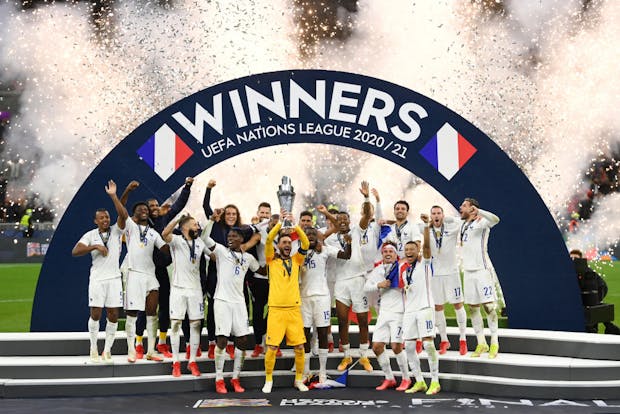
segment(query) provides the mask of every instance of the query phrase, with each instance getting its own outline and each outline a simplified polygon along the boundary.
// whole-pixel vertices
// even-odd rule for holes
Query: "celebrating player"
[[[198,236],[198,223],[190,216],[183,216],[177,221],[171,221],[162,232],[163,239],[169,244],[174,271],[171,282],[170,298],[171,339],[173,359],[172,375],[178,378],[181,374],[179,358],[180,330],[182,322],[187,313],[190,325],[190,358],[187,366],[193,376],[201,376],[196,360],[196,355],[200,338],[201,321],[204,317],[204,304],[200,281],[200,257],[208,252],[204,243]],[[181,235],[171,233],[177,223],[181,231]]]
[[[125,308],[127,313],[126,324],[126,330],[128,346],[128,362],[136,362],[136,355],[135,340],[137,312],[146,310],[147,320],[146,327],[149,338],[146,359],[160,362],[163,359],[155,354],[156,328],[155,324],[158,301],[158,296],[159,283],[155,275],[155,265],[153,261],[153,252],[156,247],[160,249],[166,245],[158,232],[149,226],[149,212],[148,205],[143,202],[137,202],[133,208],[133,216],[126,223],[126,232],[128,271],[127,275]]]
[[[301,391],[308,391],[307,387],[302,381],[304,366],[304,348],[305,338],[303,321],[301,313],[301,300],[299,286],[299,273],[304,262],[309,243],[307,236],[298,225],[294,229],[300,239],[300,247],[297,253],[291,257],[292,240],[289,234],[280,234],[277,244],[279,255],[275,254],[273,241],[283,225],[279,223],[269,232],[265,247],[265,254],[270,286],[268,302],[269,310],[267,324],[266,344],[268,348],[265,355],[265,367],[266,379],[262,391],[270,394],[273,384],[272,374],[274,369],[277,349],[282,339],[286,336],[287,344],[294,347],[296,369],[294,387]],[[282,220],[287,219],[293,222],[292,214],[284,212],[281,214]]]
[[[435,325],[440,334],[441,339],[439,353],[444,355],[451,346],[447,336],[446,323],[444,311],[444,304],[448,302],[454,305],[459,333],[459,353],[464,356],[467,352],[466,335],[467,318],[463,303],[463,293],[456,252],[459,224],[451,217],[445,219],[443,208],[439,206],[433,206],[430,211],[430,224],[429,218],[425,213],[420,216],[424,224],[430,225],[431,237],[431,250],[433,261],[433,276],[431,282],[433,297],[435,305]]]
[[[500,221],[499,217],[489,212],[480,209],[478,201],[472,198],[465,198],[460,208],[462,222],[460,230],[460,241],[462,248],[462,256],[464,275],[464,289],[465,301],[470,307],[471,320],[478,343],[471,357],[479,357],[482,353],[489,352],[489,358],[495,359],[499,351],[498,332],[497,298],[494,286],[494,282],[487,250],[487,246],[490,229]],[[482,303],[487,314],[487,320],[491,335],[491,344],[489,348],[484,335],[484,327],[480,307]]]
[[[318,231],[312,227],[306,227],[304,230],[309,241],[309,249],[305,259],[301,275],[301,309],[304,325],[306,339],[305,350],[305,361],[304,374],[309,373],[310,351],[310,330],[313,326],[318,330],[319,354],[319,382],[323,383],[327,378],[326,370],[328,349],[328,329],[331,323],[331,301],[326,276],[326,263],[328,258],[337,258],[345,260],[349,259],[351,255],[351,239],[349,235],[344,236],[345,246],[343,251],[331,246],[323,245],[319,239]]]
[[[405,392],[412,393],[425,390],[427,395],[432,395],[440,392],[440,386],[438,378],[439,370],[438,355],[433,341],[434,335],[434,305],[431,290],[432,269],[431,264],[430,234],[428,226],[424,230],[423,258],[419,256],[419,248],[417,243],[412,241],[405,243],[405,261],[401,266],[400,275],[405,291],[405,309],[403,319],[403,327],[407,357],[411,371],[417,381]],[[421,339],[425,350],[428,356],[428,360],[431,376],[430,387],[426,385],[421,373],[420,364],[415,345],[415,339]]]
[[[106,332],[104,348],[101,356],[104,362],[108,363],[112,362],[111,351],[117,328],[117,322],[119,311],[123,303],[123,290],[119,262],[121,250],[121,238],[128,214],[116,195],[116,184],[111,179],[106,187],[106,193],[111,197],[118,215],[117,223],[110,227],[110,215],[106,209],[98,209],[95,213],[94,222],[98,227],[83,235],[72,250],[72,256],[81,256],[91,252],[92,264],[90,273],[88,293],[89,297],[90,317],[88,323],[88,328],[90,335],[90,356],[92,362],[100,362],[97,344],[97,337],[99,330],[99,322],[102,312],[102,307],[106,308],[107,318],[105,332]]]
[[[394,213],[395,221],[392,225],[392,230],[388,236],[388,240],[392,241],[396,244],[399,258],[403,258],[405,256],[404,249],[405,244],[409,241],[414,241],[421,242],[421,236],[417,227],[414,223],[409,222],[407,218],[408,216],[410,207],[408,202],[404,200],[399,200],[394,205]]]
[[[360,362],[365,369],[370,372],[373,368],[368,358],[369,339],[368,330],[368,320],[369,302],[364,287],[366,272],[366,267],[361,249],[362,237],[369,224],[371,217],[371,205],[369,197],[369,182],[362,181],[360,191],[364,198],[364,202],[362,206],[362,216],[358,225],[351,227],[348,212],[339,212],[336,217],[337,223],[337,233],[330,236],[324,241],[326,245],[344,248],[345,243],[344,236],[350,234],[352,243],[350,260],[336,260],[336,264],[333,269],[336,275],[336,280],[334,288],[334,293],[338,318],[340,339],[343,349],[344,357],[337,368],[342,371],[352,364],[349,339],[349,310],[352,309],[357,315],[360,337]]]
[[[247,339],[250,334],[248,315],[243,291],[246,274],[249,270],[253,272],[259,271],[259,263],[251,254],[243,252],[241,248],[244,238],[242,228],[232,227],[227,234],[228,248],[210,239],[207,243],[208,247],[213,250],[211,257],[215,260],[217,267],[217,283],[214,298],[214,315],[216,322],[216,340],[215,357],[216,379],[216,392],[223,394],[228,393],[223,378],[223,370],[225,359],[225,351],[228,336],[236,336],[236,347],[234,354],[233,376],[231,382],[235,392],[245,392],[244,388],[240,385],[239,377],[245,357],[245,353],[248,346]],[[262,267],[260,273],[265,274],[265,271]]]
[[[255,347],[251,355],[253,357],[257,357],[264,352],[264,338],[266,331],[266,326],[265,307],[267,303],[269,288],[268,278],[264,275],[255,272],[249,279],[249,286],[251,291],[252,309],[252,323],[255,342]],[[261,267],[265,265],[265,258],[264,249],[268,231],[275,225],[279,218],[272,219],[270,203],[263,202],[258,205],[257,215],[252,221],[255,226],[258,230],[261,237],[260,242],[256,244],[254,251]]]
[[[403,285],[400,281],[399,272],[398,254],[395,245],[388,241],[382,245],[382,262],[369,274],[365,284],[365,290],[369,292],[379,292],[380,307],[373,335],[373,349],[379,364],[385,375],[385,380],[375,389],[382,390],[396,387],[396,382],[391,367],[389,358],[385,351],[385,344],[391,342],[391,348],[394,353],[402,375],[402,380],[396,391],[403,391],[409,388],[411,384],[406,355],[402,350],[403,334],[403,314],[404,310],[403,295]]]

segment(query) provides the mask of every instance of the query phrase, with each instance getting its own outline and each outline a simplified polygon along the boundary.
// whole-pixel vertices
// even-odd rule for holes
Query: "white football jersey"
[[[259,234],[261,235],[261,239],[259,243],[256,244],[256,251],[259,264],[262,266],[266,265],[265,250],[265,245],[268,233],[268,226],[269,220],[265,220],[255,226],[259,229]]]
[[[394,287],[378,289],[377,284],[385,280],[394,264],[384,264],[382,263],[377,266],[368,274],[365,285],[365,290],[368,292],[379,292],[380,296],[380,308],[379,313],[383,309],[392,312],[400,313],[404,312],[404,290],[400,287]],[[399,264],[394,263],[398,268]]]
[[[169,244],[174,269],[171,284],[173,286],[201,290],[199,266],[201,255],[208,253],[205,243],[199,238],[191,241],[187,240],[181,235],[173,234],[171,242]]]
[[[441,276],[450,275],[458,272],[457,244],[459,237],[460,222],[456,222],[452,221],[448,222],[444,222],[441,227],[436,227],[432,226],[430,229],[430,244],[433,261],[433,276]],[[426,225],[425,225],[423,222],[419,227],[421,233]]]
[[[336,258],[339,250],[333,246],[323,245],[320,253],[312,249],[308,250],[301,273],[301,282],[300,289],[301,297],[320,296],[329,296],[330,293],[328,288],[326,272],[326,265],[329,258]]]
[[[243,252],[235,252],[228,248],[216,242],[213,252],[216,258],[217,278],[217,283],[214,298],[228,302],[235,303],[245,303],[243,290],[246,271],[250,270],[254,272],[258,270],[260,266],[257,260],[251,254]]]
[[[483,210],[479,209],[479,214],[480,218],[470,222],[462,221],[459,230],[459,237],[462,248],[461,253],[462,257],[463,269],[470,271],[484,269],[489,269],[492,267],[487,250],[487,244],[491,228],[499,222],[499,218],[496,216]]]
[[[371,221],[366,230],[362,230],[361,240],[360,238],[361,246],[361,251],[364,262],[365,263],[367,272],[372,270],[377,259],[379,250],[379,246],[378,246],[380,234],[380,226],[375,221]]]
[[[90,252],[92,260],[92,264],[90,270],[90,281],[98,281],[117,278],[121,277],[119,266],[122,242],[121,241],[123,231],[119,229],[118,225],[113,224],[106,233],[100,233],[98,228],[91,230],[83,235],[78,242],[86,246],[101,245],[107,247],[108,251],[107,256],[103,256],[97,249]]]
[[[166,244],[157,231],[147,225],[143,226],[136,223],[130,218],[126,222],[126,226],[125,230],[127,247],[128,266],[128,270],[155,275],[155,266],[153,260],[153,252],[154,248],[160,248]]]
[[[402,224],[400,226],[395,223],[391,225],[391,231],[386,239],[391,241],[396,244],[399,258],[404,258],[404,247],[407,242],[412,241],[422,241],[422,236],[416,224],[412,223],[407,220]]]
[[[352,239],[351,252],[351,258],[347,260],[343,259],[336,259],[332,270],[335,274],[335,280],[344,280],[356,277],[361,275],[365,275],[366,271],[366,265],[362,254],[361,245],[363,234],[364,231],[357,225],[353,225],[350,229],[349,233]],[[325,244],[332,246],[340,250],[344,250],[345,246],[343,235],[339,233],[331,234],[325,241]]]
[[[415,262],[413,266],[406,263],[401,264],[400,272],[400,276],[404,286],[405,292],[405,313],[409,313],[430,307],[434,307],[434,303],[431,290],[432,264],[432,260],[422,258],[422,260]]]

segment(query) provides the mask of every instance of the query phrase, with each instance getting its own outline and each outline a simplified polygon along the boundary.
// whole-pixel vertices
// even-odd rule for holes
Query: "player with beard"
[[[135,339],[137,311],[146,311],[147,322],[146,326],[149,337],[146,359],[162,362],[160,357],[155,354],[155,348],[156,328],[155,324],[158,301],[158,292],[159,284],[155,275],[155,265],[152,260],[154,248],[160,249],[166,245],[158,232],[149,226],[149,214],[148,205],[143,202],[137,202],[133,208],[133,215],[130,220],[127,220],[125,233],[127,245],[128,274],[127,274],[125,307],[127,315],[126,322],[126,328],[128,347],[128,361],[133,363],[136,359]]]
[[[255,272],[249,279],[249,285],[251,293],[252,309],[252,323],[255,342],[255,347],[251,355],[253,357],[257,357],[264,353],[264,336],[266,332],[266,326],[265,307],[267,303],[269,288],[268,278],[264,275]],[[252,223],[258,231],[261,238],[259,243],[249,253],[253,253],[261,266],[265,266],[265,258],[264,251],[266,239],[268,232],[275,224],[279,217],[272,221],[271,208],[269,203],[265,202],[261,202],[258,207],[256,216],[252,219]]]
[[[431,281],[433,297],[435,305],[435,325],[440,334],[441,340],[439,350],[440,355],[445,354],[450,347],[447,335],[444,307],[445,303],[450,303],[454,306],[459,333],[459,353],[464,356],[467,352],[466,334],[467,318],[463,303],[463,292],[460,275],[458,268],[457,251],[456,252],[459,224],[451,217],[445,218],[442,206],[432,206],[430,212],[430,225],[428,215],[422,213],[421,220],[430,226],[431,236],[431,252],[433,259],[433,277]]]
[[[329,236],[325,241],[326,245],[345,248],[344,236],[350,234],[352,241],[351,256],[349,260],[337,260],[334,269],[336,276],[336,280],[334,288],[334,293],[338,318],[340,339],[344,354],[344,357],[338,367],[340,371],[345,370],[352,362],[349,339],[349,310],[353,310],[357,315],[360,337],[360,364],[370,373],[373,369],[368,357],[369,340],[368,329],[368,320],[369,302],[364,287],[366,272],[366,266],[361,248],[363,233],[368,227],[371,217],[371,205],[369,197],[369,182],[362,181],[360,191],[364,198],[364,202],[362,206],[362,216],[358,225],[350,226],[350,219],[347,212],[339,212],[336,217],[337,223],[337,233]],[[320,210],[324,214],[324,209]]]
[[[119,267],[121,248],[121,238],[128,216],[127,212],[116,195],[116,184],[111,179],[106,187],[106,193],[111,197],[118,215],[117,223],[110,227],[110,215],[106,209],[98,209],[95,213],[94,221],[97,227],[83,235],[72,250],[72,255],[76,257],[90,253],[92,260],[88,289],[89,297],[90,317],[88,323],[88,328],[90,335],[90,357],[92,362],[99,362],[102,358],[105,363],[112,363],[111,350],[117,329],[117,323],[119,311],[123,304],[123,291],[121,275]],[[107,318],[105,332],[106,332],[104,348],[100,359],[97,346],[97,337],[99,330],[99,322],[103,307],[106,307]]]
[[[171,340],[173,359],[172,375],[178,378],[181,374],[179,358],[180,330],[183,319],[187,316],[190,322],[190,333],[189,337],[190,349],[190,355],[187,367],[193,376],[201,376],[196,360],[196,356],[200,337],[201,321],[204,316],[204,304],[200,281],[200,257],[209,253],[204,242],[198,238],[198,223],[190,216],[183,216],[177,221],[171,221],[162,232],[163,239],[169,244],[174,271],[172,276],[170,296],[170,317],[172,324]],[[177,223],[182,235],[172,234]]]
[[[273,243],[283,224],[279,223],[268,234],[265,249],[265,254],[270,286],[268,303],[269,309],[267,324],[266,344],[268,348],[265,355],[265,370],[266,378],[262,392],[270,394],[273,384],[273,374],[278,346],[285,336],[288,345],[294,347],[296,369],[294,387],[301,391],[308,391],[307,387],[302,381],[304,366],[304,345],[305,341],[304,326],[301,311],[301,301],[299,285],[299,276],[309,245],[309,241],[303,230],[298,225],[294,229],[300,239],[300,247],[297,253],[291,256],[292,242],[290,235],[286,234],[280,234],[277,243],[279,254],[276,255]],[[293,215],[283,211],[281,215],[282,219],[294,220]]]
[[[328,257],[349,260],[351,253],[351,235],[344,235],[345,246],[343,251],[331,246],[323,245],[319,237],[319,233],[314,227],[305,227],[304,231],[309,241],[309,249],[305,259],[301,274],[301,309],[304,325],[306,341],[305,346],[305,358],[304,375],[309,373],[311,338],[310,331],[313,326],[317,330],[319,346],[318,352],[319,358],[319,382],[323,383],[327,378],[326,370],[328,349],[328,329],[331,323],[331,301],[326,276],[326,264]]]
[[[409,203],[404,200],[399,200],[394,205],[394,212],[395,222],[391,224],[392,230],[387,238],[396,244],[398,253],[400,258],[404,258],[404,247],[407,242],[414,241],[420,242],[422,238],[417,226],[413,223],[408,221],[408,216],[410,208]]]
[[[469,305],[472,324],[477,338],[478,344],[471,357],[479,357],[482,353],[489,352],[489,358],[495,359],[499,351],[498,332],[497,296],[494,287],[494,281],[492,273],[492,266],[488,255],[487,246],[490,229],[500,221],[499,217],[487,211],[480,209],[478,201],[472,198],[465,198],[460,207],[460,213],[462,221],[460,232],[460,242],[462,250],[462,262],[464,273],[464,288],[465,302]],[[491,334],[490,348],[485,339],[483,322],[480,310],[482,304],[487,314],[487,321]]]
[[[400,269],[400,279],[405,291],[405,302],[403,320],[403,334],[407,358],[412,373],[416,381],[412,387],[404,392],[411,393],[426,391],[427,396],[437,394],[441,388],[439,382],[439,366],[438,355],[433,340],[435,335],[434,318],[434,306],[431,288],[431,280],[433,273],[430,244],[430,232],[428,226],[424,229],[423,254],[420,258],[418,243],[411,241],[405,245],[405,259]],[[421,339],[427,355],[431,376],[430,387],[426,385],[421,372],[419,358],[416,349],[416,339]]]
[[[373,349],[379,364],[385,375],[385,380],[375,389],[382,390],[396,387],[396,382],[391,367],[390,360],[385,351],[385,344],[391,342],[391,348],[394,353],[402,375],[402,380],[396,391],[403,391],[409,388],[411,384],[407,363],[406,353],[402,352],[403,332],[403,318],[404,308],[403,285],[400,280],[399,273],[398,253],[394,244],[388,241],[381,248],[382,262],[368,275],[365,285],[366,292],[379,292],[380,307],[373,335]]]

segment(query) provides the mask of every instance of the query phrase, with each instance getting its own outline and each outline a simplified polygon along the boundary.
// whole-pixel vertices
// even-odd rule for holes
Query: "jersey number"
[[[324,321],[329,321],[331,316],[331,312],[329,311],[324,311]]]

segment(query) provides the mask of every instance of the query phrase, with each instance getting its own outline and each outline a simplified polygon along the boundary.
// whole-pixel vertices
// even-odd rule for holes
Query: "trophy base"
[[[291,229],[295,227],[290,220],[284,220],[282,224],[281,229]]]

